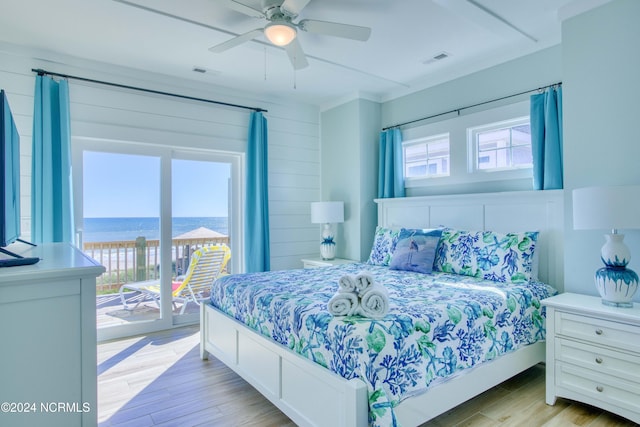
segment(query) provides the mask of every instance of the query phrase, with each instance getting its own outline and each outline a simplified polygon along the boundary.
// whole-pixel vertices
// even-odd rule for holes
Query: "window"
[[[439,176],[448,176],[450,165],[450,152],[449,133],[413,140],[403,142],[403,154],[404,174],[405,178],[417,178]]]
[[[470,152],[472,156],[471,162],[473,171],[490,171],[528,168],[532,167],[531,134],[529,117],[521,118],[468,129]]]
[[[531,135],[529,114],[530,106],[529,99],[514,103],[463,114],[452,115],[447,118],[441,118],[419,126],[410,126],[402,130],[403,172],[406,195],[413,196],[460,193],[471,193],[513,190],[526,190],[531,188],[532,166]]]

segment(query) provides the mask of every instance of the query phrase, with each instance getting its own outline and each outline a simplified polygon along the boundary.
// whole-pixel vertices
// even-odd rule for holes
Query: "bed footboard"
[[[368,402],[366,385],[358,379],[347,380],[269,340],[208,304],[201,304],[201,357],[204,361],[211,354],[237,373],[300,426],[363,427],[368,425]],[[506,355],[492,362],[483,364],[424,393],[404,400],[396,409],[396,415],[399,422],[406,427],[419,425],[437,416],[511,377],[545,360],[545,342],[539,342]]]
[[[217,358],[247,381],[296,423],[301,426],[364,427],[368,425],[368,406],[366,385],[361,381],[356,379],[348,381],[326,369],[266,339],[235,320],[217,310],[209,304],[203,303],[201,307],[201,335],[200,350],[202,359],[207,359],[209,354]]]
[[[529,368],[545,361],[545,353],[546,349],[545,342],[539,342],[523,347],[516,351],[502,356],[494,361],[479,365],[468,372],[437,385],[422,394],[404,399],[396,409],[396,416],[402,426],[416,426],[434,418]]]

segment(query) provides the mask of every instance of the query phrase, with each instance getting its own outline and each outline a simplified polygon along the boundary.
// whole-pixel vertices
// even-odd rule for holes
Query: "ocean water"
[[[147,240],[159,239],[159,218],[84,218],[84,223],[83,242],[92,242],[121,241],[135,240],[138,236],[144,236]],[[228,217],[181,217],[172,219],[172,236],[177,236],[184,233],[201,227],[205,227],[223,234],[228,235]]]

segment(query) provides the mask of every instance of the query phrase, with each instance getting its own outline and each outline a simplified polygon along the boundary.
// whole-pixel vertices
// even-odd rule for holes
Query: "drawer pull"
[[[600,357],[596,357],[595,361],[598,365],[599,364],[603,363],[603,359]]]
[[[596,335],[601,335],[603,334],[603,330],[601,329],[596,329],[595,331]]]
[[[603,387],[601,386],[596,386],[596,390],[599,392],[603,392]]]

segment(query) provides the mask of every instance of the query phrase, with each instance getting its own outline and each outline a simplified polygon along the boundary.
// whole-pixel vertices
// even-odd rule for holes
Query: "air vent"
[[[438,61],[440,61],[449,57],[451,55],[448,53],[443,51],[429,58],[422,62],[426,65],[434,63]]]
[[[221,74],[221,71],[208,68],[201,66],[193,66],[192,71],[196,73],[202,74],[206,74],[208,76],[217,76]]]

